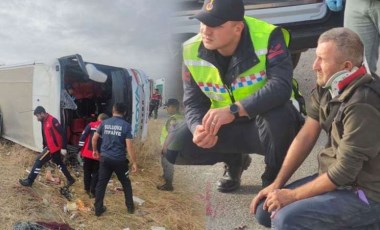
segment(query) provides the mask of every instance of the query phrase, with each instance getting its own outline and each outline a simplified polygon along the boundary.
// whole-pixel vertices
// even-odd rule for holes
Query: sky
[[[57,58],[74,54],[81,54],[84,61],[128,68],[135,68],[143,70],[149,77],[154,79],[163,77],[171,67],[170,54],[170,15],[176,10],[173,4],[173,0],[62,0],[58,1],[48,0],[0,0],[0,64],[4,65],[38,61],[44,62]]]

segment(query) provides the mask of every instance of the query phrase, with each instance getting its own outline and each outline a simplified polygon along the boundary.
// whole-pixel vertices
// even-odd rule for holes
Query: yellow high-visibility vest
[[[168,135],[168,130],[167,128],[171,125],[170,122],[174,120],[175,120],[177,124],[181,122],[184,118],[183,115],[179,114],[175,114],[171,116],[170,116],[166,122],[166,123],[162,129],[161,131],[160,142],[161,146],[163,146],[166,138]]]
[[[267,81],[266,70],[266,55],[268,51],[268,45],[271,33],[277,27],[264,21],[249,17],[244,17],[249,30],[252,43],[257,56],[259,60],[257,64],[239,75],[232,83],[231,85],[226,86],[223,82],[218,70],[214,65],[198,57],[198,50],[202,41],[200,34],[190,39],[183,44],[183,54],[184,62],[196,82],[205,95],[209,97],[211,101],[211,108],[219,108],[231,105],[233,102],[230,94],[234,96],[235,101],[239,101],[253,94],[265,85]],[[289,45],[290,35],[288,31],[282,28],[282,32],[287,46]]]

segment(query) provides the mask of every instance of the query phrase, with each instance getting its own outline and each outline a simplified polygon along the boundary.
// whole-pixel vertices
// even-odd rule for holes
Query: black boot
[[[106,206],[103,206],[102,208],[98,210],[96,208],[95,211],[95,215],[99,217],[100,216],[107,210]]]
[[[223,192],[230,192],[235,190],[239,188],[240,186],[240,179],[243,171],[247,169],[251,163],[251,159],[248,154],[241,154],[241,159],[240,159],[233,161],[226,162],[224,168],[225,166],[225,171],[222,178],[218,181],[217,186],[218,191]]]
[[[129,214],[134,214],[135,210],[134,204],[130,205],[128,205],[127,208]]]
[[[159,190],[166,191],[173,191],[174,189],[172,185],[172,183],[167,182],[161,185],[157,185],[157,187],[155,187]]]
[[[19,179],[19,182],[22,186],[31,187],[33,183],[30,179],[26,178],[27,179]]]

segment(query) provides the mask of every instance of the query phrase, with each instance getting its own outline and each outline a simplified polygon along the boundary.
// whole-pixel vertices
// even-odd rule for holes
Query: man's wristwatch
[[[239,118],[239,110],[240,110],[239,106],[235,104],[231,104],[229,108],[230,112],[235,116],[235,120],[237,118]]]

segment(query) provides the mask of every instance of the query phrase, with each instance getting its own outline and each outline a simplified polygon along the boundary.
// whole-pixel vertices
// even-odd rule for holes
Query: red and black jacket
[[[79,146],[81,146],[82,147],[81,152],[81,156],[87,158],[98,160],[98,158],[94,158],[93,156],[92,139],[94,134],[101,123],[101,121],[96,121],[88,124],[83,131],[79,141]],[[97,147],[98,147],[99,150],[100,148],[101,143],[99,142]],[[98,140],[101,141],[101,139]]]
[[[61,150],[62,148],[66,149],[66,139],[64,138],[63,131],[62,127],[56,118],[47,113],[47,117],[42,121],[42,128],[43,146],[48,148],[51,154]]]

